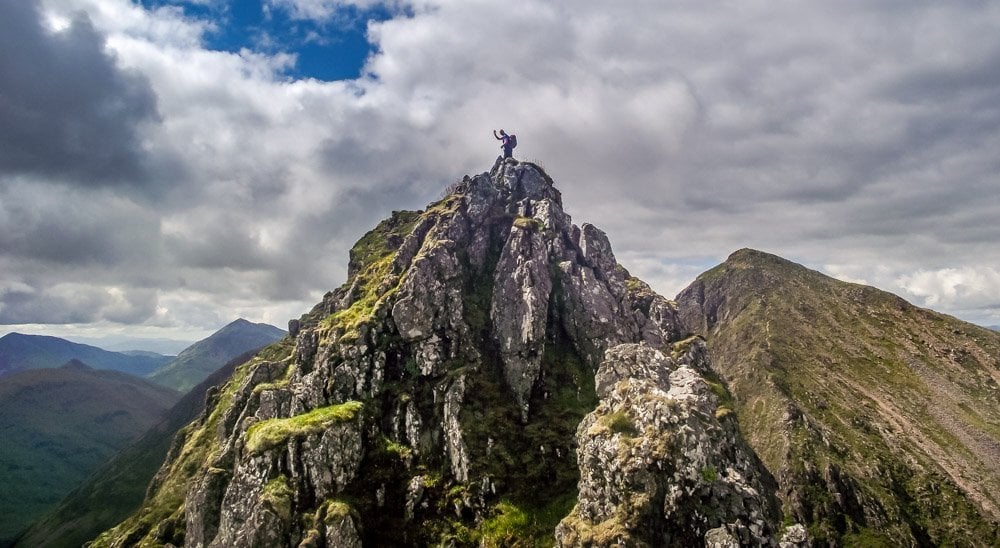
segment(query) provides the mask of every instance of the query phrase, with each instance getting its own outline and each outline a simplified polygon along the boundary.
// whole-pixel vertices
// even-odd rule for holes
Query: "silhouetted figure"
[[[503,158],[512,158],[512,151],[517,145],[516,135],[509,135],[501,128],[498,135],[496,130],[493,132],[496,139],[502,141],[501,146],[503,153]]]

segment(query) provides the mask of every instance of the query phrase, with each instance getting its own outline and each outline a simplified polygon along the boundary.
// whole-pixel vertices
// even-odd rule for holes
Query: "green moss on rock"
[[[309,434],[320,432],[335,424],[353,420],[363,406],[362,402],[350,401],[345,403],[319,408],[303,414],[288,418],[279,418],[262,421],[251,426],[246,433],[246,449],[253,453],[258,453],[286,442],[291,437],[303,437]]]
[[[273,512],[286,522],[290,521],[292,509],[292,499],[294,495],[294,491],[289,484],[288,478],[283,475],[279,475],[266,484],[260,498],[263,503]]]

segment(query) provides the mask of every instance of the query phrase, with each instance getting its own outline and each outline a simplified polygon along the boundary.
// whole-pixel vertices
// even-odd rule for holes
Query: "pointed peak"
[[[750,248],[742,248],[729,255],[725,262],[730,265],[757,266],[780,264],[790,265],[794,263],[777,255]]]
[[[266,329],[271,328],[277,330],[281,329],[266,323],[253,322],[243,318],[238,318],[220,329],[216,333],[221,333],[233,331],[243,331],[243,330],[259,328]]]
[[[713,280],[719,280],[740,273],[752,272],[765,276],[759,281],[769,280],[768,284],[780,279],[798,278],[804,275],[808,277],[817,276],[827,277],[821,273],[777,255],[750,248],[743,248],[734,252],[722,263],[698,276],[698,280],[705,282]]]

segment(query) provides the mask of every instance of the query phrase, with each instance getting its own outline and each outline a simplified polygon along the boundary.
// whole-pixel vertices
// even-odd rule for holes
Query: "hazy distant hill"
[[[107,369],[125,372],[138,376],[145,376],[173,360],[173,356],[165,356],[149,352],[129,353],[110,352],[93,346],[71,342],[57,337],[11,333],[0,338],[0,375],[31,369],[55,368],[73,359],[80,360],[96,369]]]
[[[37,369],[13,373],[0,378],[0,524],[0,545],[4,545],[41,514],[60,500],[98,466],[136,436],[150,429],[179,398],[179,393],[124,373],[93,369],[75,359],[62,367]]]
[[[703,274],[677,297],[684,325],[706,337],[715,368],[728,384],[744,435],[777,479],[786,517],[807,525],[814,540],[821,544],[888,546],[926,545],[1000,546],[1000,334],[905,302],[899,297],[870,287],[842,282],[773,255],[746,249],[733,253],[726,262]]]
[[[204,409],[206,394],[211,387],[224,384],[237,366],[252,357],[251,351],[230,361],[189,392],[170,409],[162,420],[100,467],[54,508],[31,526],[15,545],[20,548],[76,548],[123,519],[141,504],[147,486],[166,456],[176,432],[199,415]]]
[[[223,365],[234,358],[250,350],[258,349],[284,337],[286,332],[276,327],[267,324],[250,322],[244,319],[237,319],[207,338],[192,345],[180,353],[176,359],[149,376],[150,381],[185,392],[201,382]]]
[[[194,341],[158,338],[133,337],[126,334],[117,334],[98,337],[90,337],[72,336],[71,341],[94,346],[110,351],[126,353],[135,350],[141,350],[169,356],[176,356]]]

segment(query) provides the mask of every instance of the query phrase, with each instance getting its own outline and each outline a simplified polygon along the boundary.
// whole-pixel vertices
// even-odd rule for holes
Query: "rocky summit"
[[[605,234],[593,225],[574,226],[551,179],[536,165],[506,159],[487,172],[455,183],[443,199],[418,212],[399,211],[364,236],[351,250],[348,281],[300,319],[290,322],[290,336],[267,348],[236,371],[227,384],[212,392],[205,414],[180,432],[140,511],[96,540],[95,546],[167,545],[206,546],[514,545],[554,544],[563,545],[688,545],[705,541],[777,543],[779,518],[774,482],[740,436],[726,391],[712,374],[702,340],[687,337],[674,303],[658,295],[618,264]]]
[[[618,264],[606,235],[592,224],[574,225],[551,179],[536,164],[499,159],[491,171],[453,183],[444,197],[421,211],[398,211],[360,239],[350,252],[348,280],[307,314],[289,324],[289,336],[259,352],[209,395],[203,415],[179,432],[139,511],[95,540],[92,546],[295,546],[300,547],[409,546],[807,546],[814,542],[813,514],[788,510],[784,473],[777,480],[747,439],[736,416],[756,405],[734,396],[709,359],[701,316],[689,314],[695,330],[683,325],[677,304],[657,294]]]

